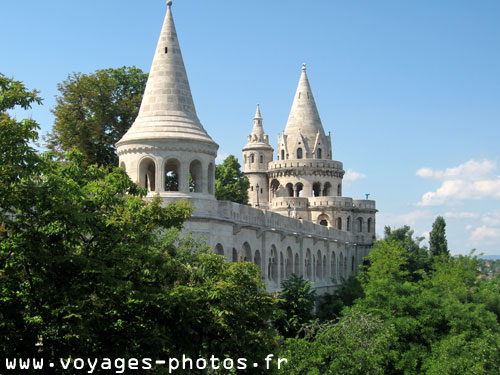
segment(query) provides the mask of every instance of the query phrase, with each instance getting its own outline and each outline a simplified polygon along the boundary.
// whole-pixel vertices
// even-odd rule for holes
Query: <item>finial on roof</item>
[[[172,3],[172,0],[168,0],[167,2],[167,6],[170,7],[171,7]]]
[[[302,71],[306,71],[306,63],[303,63],[302,66]]]

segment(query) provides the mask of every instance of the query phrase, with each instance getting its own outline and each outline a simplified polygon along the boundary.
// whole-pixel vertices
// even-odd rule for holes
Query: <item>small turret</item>
[[[254,118],[254,124],[252,132],[247,138],[247,143],[243,150],[243,170],[250,182],[249,195],[249,202],[252,206],[264,208],[268,208],[269,196],[269,190],[267,173],[268,163],[273,161],[273,149],[269,143],[269,137],[264,132],[262,123],[263,119],[260,112],[260,107],[258,104]]]

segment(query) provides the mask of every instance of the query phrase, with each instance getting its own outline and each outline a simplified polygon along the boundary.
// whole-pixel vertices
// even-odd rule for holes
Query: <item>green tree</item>
[[[230,154],[223,162],[222,164],[216,165],[215,172],[215,195],[217,200],[226,200],[242,204],[248,204],[248,191],[250,184],[248,179],[241,170],[241,166],[239,163],[237,158]]]
[[[338,319],[340,317],[342,310],[346,307],[352,306],[357,299],[365,297],[362,286],[358,278],[354,276],[351,276],[346,280],[335,290],[333,294],[325,294],[319,297],[319,306],[316,315],[321,321],[334,320]]]
[[[0,129],[0,187],[0,215],[2,226],[0,244],[0,357],[4,357],[84,358],[166,358],[185,354],[196,358],[213,354],[218,357],[245,358],[256,362],[275,350],[274,331],[269,325],[275,304],[275,297],[266,293],[257,266],[247,263],[226,263],[222,256],[215,255],[207,245],[190,237],[179,238],[178,230],[192,210],[186,203],[180,202],[163,207],[158,197],[149,202],[143,199],[146,190],[138,188],[121,168],[109,169],[92,165],[84,167],[82,154],[70,153],[61,161],[54,161],[50,154],[38,155],[29,143],[37,138],[36,123],[32,121],[11,121],[4,111],[17,104],[27,107],[39,100],[35,93],[30,93],[18,82],[5,80],[1,77],[2,119]],[[71,373],[55,367],[51,373]]]
[[[60,94],[57,98],[57,104],[52,111],[55,116],[55,121],[51,132],[46,139],[48,148],[60,154],[64,151],[77,150],[84,154],[84,165],[97,164],[104,166],[111,167],[118,165],[118,159],[116,153],[115,144],[125,133],[130,127],[137,116],[145,87],[148,75],[138,68],[134,67],[124,67],[99,70],[90,74],[74,73],[58,86]]]
[[[280,356],[288,359],[288,362],[280,373],[287,375],[386,375],[386,369],[387,355],[394,338],[391,327],[386,325],[383,321],[371,315],[349,310],[338,322],[329,321],[317,327],[306,330],[312,334],[303,338],[290,338],[285,341]]]
[[[303,327],[313,319],[313,311],[316,299],[316,291],[312,289],[312,281],[305,281],[303,277],[292,274],[289,279],[282,282],[281,287],[282,290],[279,295],[277,316],[275,320],[275,325],[280,333],[285,337],[295,337]]]
[[[442,216],[438,216],[434,222],[432,226],[432,230],[430,233],[430,242],[429,240],[430,248],[430,252],[432,256],[438,256],[442,255],[449,256],[449,252],[447,244],[446,233],[446,222]]]

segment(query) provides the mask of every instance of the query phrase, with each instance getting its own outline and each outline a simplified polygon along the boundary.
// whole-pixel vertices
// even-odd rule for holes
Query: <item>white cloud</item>
[[[490,227],[484,225],[480,227],[477,227],[471,234],[470,239],[474,241],[483,241],[489,239],[500,239],[500,228],[496,228]]]
[[[359,172],[356,172],[350,169],[348,169],[344,176],[344,181],[354,181],[368,177],[364,174]]]
[[[479,217],[478,213],[472,212],[447,212],[442,215],[446,218],[459,219],[475,219]]]
[[[494,173],[497,168],[497,164],[495,161],[487,160],[480,161],[470,160],[456,167],[452,168],[448,168],[444,171],[440,170],[433,170],[429,168],[421,168],[416,173],[419,177],[438,180],[455,179],[467,178],[470,179],[481,179]]]
[[[485,215],[482,219],[483,224],[487,226],[494,227],[499,227],[500,229],[500,211],[495,211],[497,212],[491,212]]]
[[[416,173],[419,177],[443,181],[441,185],[436,191],[431,191],[424,194],[421,200],[417,205],[422,206],[434,206],[446,204],[455,204],[461,201],[471,199],[475,200],[489,198],[500,199],[500,176],[494,175],[498,168],[497,163],[493,161],[489,160],[478,161],[474,160],[470,160],[456,167],[443,170],[433,170],[429,168],[421,168]]]
[[[404,225],[408,225],[412,227],[421,221],[427,221],[433,218],[434,216],[431,211],[425,210],[415,210],[405,214],[395,214],[384,212],[377,214],[377,223],[384,225],[382,226],[400,227]]]

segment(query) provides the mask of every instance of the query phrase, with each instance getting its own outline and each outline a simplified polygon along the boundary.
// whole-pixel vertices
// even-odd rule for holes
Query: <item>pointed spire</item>
[[[273,149],[269,144],[269,139],[267,134],[265,134],[263,127],[263,119],[261,115],[260,107],[258,103],[256,111],[254,118],[254,125],[251,134],[247,138],[247,144],[243,150],[252,149],[256,148],[259,149]]]
[[[302,70],[299,82],[284,134],[289,135],[293,133],[297,133],[300,130],[305,137],[315,137],[318,131],[324,136],[324,131],[315,102],[308,79],[306,71],[306,66],[305,62],[302,66]]]
[[[215,144],[203,127],[197,116],[178,40],[171,9],[172,1],[168,0],[167,5],[167,11],[153,60],[139,114],[133,125],[118,143],[142,139],[177,138],[186,138]]]

